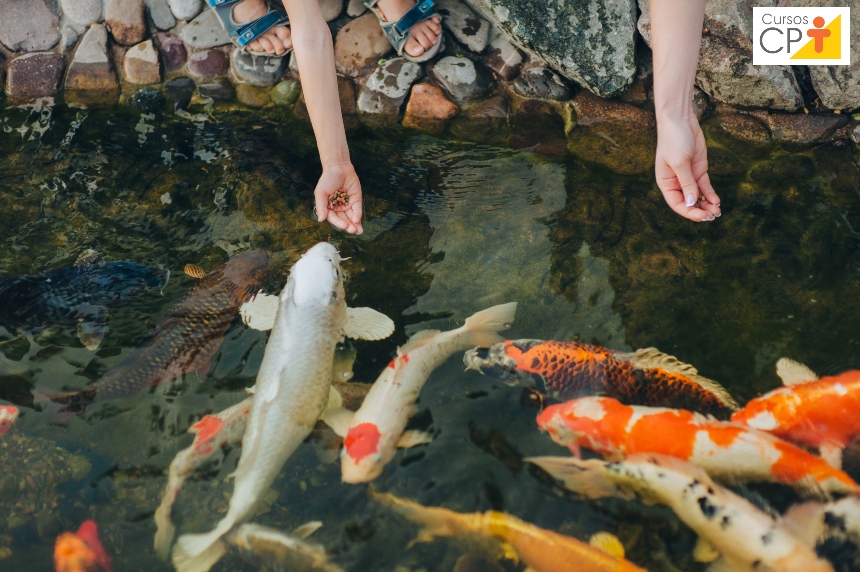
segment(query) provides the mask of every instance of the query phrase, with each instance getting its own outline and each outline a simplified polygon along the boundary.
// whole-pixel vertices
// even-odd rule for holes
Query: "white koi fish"
[[[304,524],[290,533],[285,533],[275,529],[251,523],[242,524],[227,536],[227,542],[239,548],[243,556],[266,569],[287,570],[294,572],[343,572],[342,568],[330,562],[324,546],[305,540],[323,524],[317,521]]]
[[[224,555],[225,547],[221,538],[236,525],[249,518],[259,499],[271,485],[284,463],[310,433],[328,403],[331,390],[332,362],[336,344],[345,336],[374,340],[386,337],[393,331],[393,321],[370,308],[347,309],[340,267],[340,258],[335,248],[326,242],[312,247],[292,268],[286,285],[281,293],[273,326],[259,371],[238,467],[234,474],[235,484],[227,514],[210,533],[180,536],[173,551],[173,564],[179,572],[206,572]]]
[[[373,385],[360,408],[354,414],[344,410],[325,415],[323,419],[341,436],[345,436],[342,454],[342,480],[347,483],[367,482],[377,477],[394,456],[398,446],[409,446],[429,442],[421,433],[403,433],[408,420],[414,413],[420,389],[433,371],[453,354],[477,346],[488,346],[502,339],[497,332],[508,328],[514,320],[517,303],[508,303],[489,308],[473,315],[460,328],[445,332],[430,330],[417,333],[402,347],[398,349],[397,356],[385,369]]]
[[[526,460],[539,466],[564,484],[565,488],[592,498],[611,496],[626,498],[638,497],[647,502],[667,505],[691,528],[723,556],[715,564],[716,569],[751,572],[833,572],[832,566],[796,537],[775,517],[760,510],[745,499],[713,482],[704,470],[677,458],[660,455],[645,454],[629,456],[625,461],[610,463],[599,460],[583,460],[573,457],[533,457]]]

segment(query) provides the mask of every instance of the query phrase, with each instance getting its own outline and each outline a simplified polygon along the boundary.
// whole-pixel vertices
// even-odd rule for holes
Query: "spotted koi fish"
[[[488,538],[495,538],[509,544],[527,567],[535,572],[560,572],[574,570],[578,572],[644,572],[644,570],[620,556],[613,555],[580,540],[535,526],[508,514],[496,511],[463,514],[440,507],[428,507],[388,494],[374,494],[375,499],[422,528],[415,542],[428,542],[437,537],[443,537],[473,534]]]
[[[699,375],[695,368],[659,351],[655,348],[645,348],[632,353],[615,351],[603,347],[575,342],[530,340],[507,340],[486,348],[476,348],[465,353],[464,363],[468,369],[473,369],[511,385],[524,385],[553,400],[565,400],[588,395],[604,394],[630,404],[677,407],[726,417],[739,406],[727,391],[717,383]]]
[[[828,503],[808,502],[791,506],[782,517],[790,532],[815,549],[816,553],[828,559],[838,572],[852,572],[860,569],[860,499],[856,497],[846,497],[837,501]]]
[[[841,468],[842,450],[860,435],[860,370],[848,371],[836,376],[830,376],[819,379],[809,368],[786,358],[781,358],[777,364],[777,372],[785,386],[749,401],[744,408],[733,415],[732,420],[775,435],[798,444],[818,448],[821,455],[836,468]]]
[[[615,399],[604,397],[584,397],[546,408],[537,418],[539,428],[548,432],[555,442],[568,447],[578,456],[580,446],[584,446],[614,460],[641,453],[663,454],[685,460],[704,469],[716,479],[729,482],[770,481],[792,486],[803,496],[826,499],[832,494],[858,494],[860,488],[847,474],[829,465],[826,461],[774,436],[740,424],[716,420],[685,410],[624,405]]]
[[[703,469],[673,457],[650,455],[633,455],[620,462],[609,463],[599,460],[582,460],[571,457],[536,457],[525,460],[536,464],[563,483],[565,488],[592,498],[608,497],[639,498],[647,502],[667,505],[702,538],[722,555],[724,566],[734,571],[755,572],[833,572],[832,566],[794,535],[775,517],[758,509],[745,499],[713,482]]]
[[[8,405],[0,405],[0,437],[6,434],[5,433],[9,431],[20,413],[16,406]]]
[[[55,572],[111,572],[111,564],[109,556],[105,550],[99,537],[98,528],[95,522],[90,519],[81,524],[76,533],[68,532],[62,534],[57,538],[54,552]]]

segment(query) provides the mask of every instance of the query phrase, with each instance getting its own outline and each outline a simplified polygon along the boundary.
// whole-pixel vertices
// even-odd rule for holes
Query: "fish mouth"
[[[529,386],[533,385],[532,376],[526,372],[517,371],[517,362],[504,353],[504,346],[496,344],[490,348],[474,348],[466,351],[463,358],[463,362],[467,370],[474,370],[488,377],[501,381],[510,386],[520,385]],[[495,346],[500,346],[500,350]]]

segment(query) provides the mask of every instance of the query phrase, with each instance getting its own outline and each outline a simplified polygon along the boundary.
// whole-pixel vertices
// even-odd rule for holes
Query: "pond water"
[[[778,385],[773,364],[784,354],[825,375],[860,366],[860,195],[860,172],[854,147],[839,144],[745,160],[751,165],[783,156],[811,158],[817,172],[811,177],[754,181],[746,177],[715,180],[724,215],[711,224],[692,224],[669,212],[649,175],[625,178],[573,158],[555,162],[530,153],[405,133],[354,135],[349,142],[365,195],[365,234],[355,238],[313,221],[311,198],[320,168],[309,127],[277,112],[195,108],[190,114],[150,116],[130,111],[38,106],[0,112],[0,279],[70,266],[89,247],[113,261],[129,260],[172,270],[162,294],[151,292],[110,310],[109,331],[96,351],[86,350],[72,332],[54,328],[26,337],[3,331],[0,399],[22,406],[21,418],[1,442],[0,459],[7,478],[0,480],[0,569],[49,571],[55,535],[95,518],[117,570],[170,570],[152,552],[153,519],[173,456],[192,441],[186,429],[202,416],[241,401],[256,375],[267,337],[234,320],[202,383],[195,372],[139,395],[96,406],[64,425],[51,422],[33,392],[81,388],[127,356],[159,321],[159,316],[195,284],[181,269],[191,263],[210,270],[233,254],[252,248],[263,248],[271,261],[263,289],[279,292],[296,257],[318,241],[331,240],[344,255],[348,304],[376,308],[395,320],[396,334],[382,342],[356,342],[355,381],[372,382],[407,336],[426,328],[453,329],[475,311],[506,300],[520,303],[510,338],[579,340],[624,350],[654,346],[696,366],[703,375],[721,382],[740,402]],[[582,538],[606,529],[622,538],[633,561],[652,570],[701,569],[689,556],[697,537],[667,510],[619,501],[587,501],[561,493],[521,460],[521,456],[566,453],[535,427],[536,406],[516,389],[464,369],[457,354],[430,376],[411,425],[434,433],[432,444],[400,452],[372,487],[425,503],[465,511],[501,509],[535,524]],[[289,459],[255,522],[287,530],[314,519],[325,524],[314,536],[346,570],[451,570],[463,553],[489,554],[481,569],[523,569],[511,560],[499,561],[478,545],[452,539],[407,547],[416,530],[370,499],[367,486],[342,485],[330,431],[320,429]],[[172,514],[180,533],[210,530],[226,509],[239,450],[232,450],[221,465],[212,465],[186,483]],[[257,570],[231,553],[214,570]],[[778,507],[787,496],[783,489],[761,488]]]

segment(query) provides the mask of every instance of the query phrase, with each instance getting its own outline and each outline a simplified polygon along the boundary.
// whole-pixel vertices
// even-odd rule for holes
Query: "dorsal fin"
[[[808,367],[800,363],[785,357],[781,357],[776,364],[776,372],[779,377],[785,386],[793,386],[818,380],[818,376]]]
[[[405,344],[398,349],[397,354],[401,355],[425,345],[435,336],[442,332],[439,330],[424,330],[418,332],[409,338]]]
[[[86,249],[79,255],[74,264],[76,266],[82,266],[86,265],[95,264],[102,262],[102,255],[94,249]]]
[[[666,371],[684,376],[699,385],[707,391],[714,394],[728,407],[735,410],[739,409],[739,405],[723,386],[717,382],[699,375],[697,369],[692,365],[682,362],[675,357],[664,353],[653,347],[639,349],[632,353],[616,353],[617,358],[627,360],[636,367],[642,369],[660,368]]]

